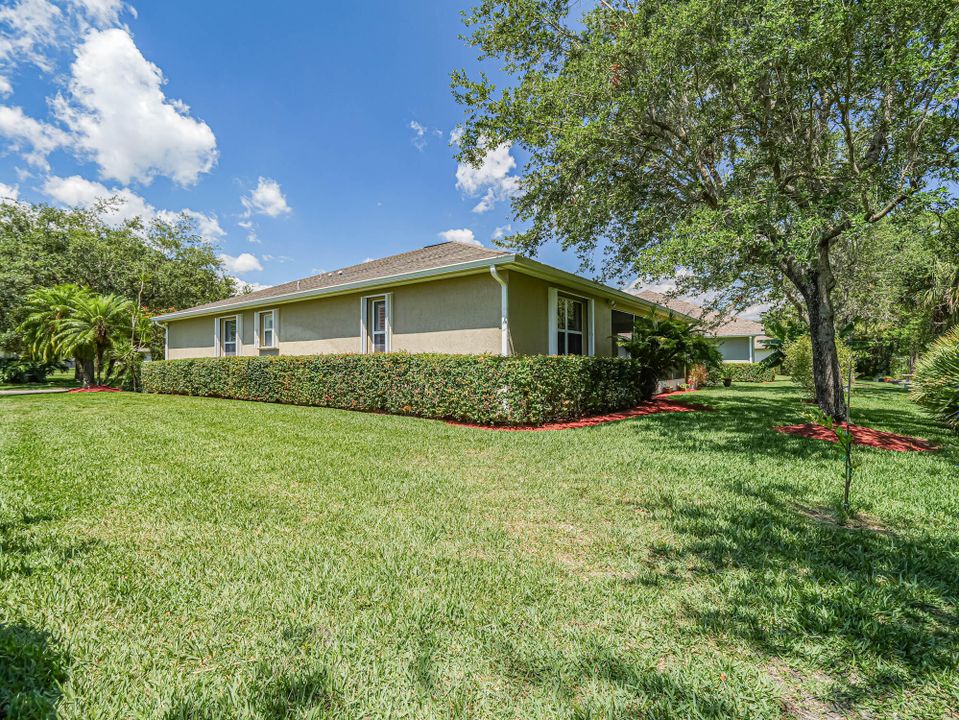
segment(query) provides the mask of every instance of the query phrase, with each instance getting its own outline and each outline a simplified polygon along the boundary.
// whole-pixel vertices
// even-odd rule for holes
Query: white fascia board
[[[240,310],[286,304],[292,302],[319,297],[343,294],[374,288],[413,283],[444,276],[451,276],[484,270],[489,267],[513,263],[517,256],[513,255],[506,255],[497,257],[461,263],[418,271],[387,276],[326,287],[292,292],[285,294],[253,299],[210,308],[195,308],[170,313],[152,318],[153,322],[165,322],[187,318],[229,314]]]

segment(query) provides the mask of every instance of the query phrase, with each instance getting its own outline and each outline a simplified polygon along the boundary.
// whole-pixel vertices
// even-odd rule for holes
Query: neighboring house
[[[446,242],[156,317],[166,328],[166,359],[239,355],[248,356],[279,354],[366,353],[398,351],[467,354],[571,354],[616,356],[615,336],[632,330],[634,316],[667,315],[670,311],[656,303],[529,259],[519,255],[456,242]]]
[[[663,294],[647,290],[630,289],[629,293],[655,304],[666,307],[685,317],[693,317],[702,322],[707,336],[716,338],[718,347],[725,361],[749,363],[760,362],[772,352],[764,347],[762,340],[767,340],[763,326],[759,323],[736,316],[724,318],[699,306],[681,300],[670,298]]]

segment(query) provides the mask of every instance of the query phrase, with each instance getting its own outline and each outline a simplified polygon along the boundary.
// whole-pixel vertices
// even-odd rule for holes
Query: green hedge
[[[476,423],[520,425],[566,420],[631,407],[641,401],[641,365],[635,361],[621,358],[529,356],[513,357],[394,353],[386,354],[206,358],[149,362],[143,366],[143,386],[146,392],[216,397],[383,412]]]
[[[710,371],[709,384],[713,385],[720,384],[725,377],[729,377],[734,383],[738,382],[749,383],[772,382],[775,378],[776,372],[775,368],[767,368],[759,363],[736,363],[724,362],[720,371]]]

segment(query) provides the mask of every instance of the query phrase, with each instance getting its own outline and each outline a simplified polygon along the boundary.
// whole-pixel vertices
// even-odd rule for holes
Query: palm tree
[[[96,383],[100,384],[104,379],[104,360],[107,353],[119,339],[123,337],[130,326],[130,319],[134,310],[134,304],[129,300],[113,294],[103,295],[92,295],[86,294],[76,298],[67,315],[61,320],[58,339],[67,348],[91,348],[95,362],[95,373]]]
[[[713,340],[704,336],[695,326],[672,318],[660,319],[637,317],[634,322],[633,332],[630,338],[618,340],[619,344],[627,350],[632,358],[640,361],[642,368],[641,375],[642,393],[645,399],[651,398],[655,393],[659,380],[670,377],[669,372],[677,370],[684,372],[691,365],[703,365],[710,371],[718,369],[722,363],[722,356]]]
[[[60,336],[63,321],[71,312],[76,303],[83,297],[89,296],[89,291],[74,284],[63,284],[52,287],[35,289],[27,296],[26,303],[27,316],[19,328],[29,356],[47,362],[73,357],[81,373],[83,384],[88,386],[94,381],[94,357],[89,348],[80,346],[70,348],[64,345]]]
[[[27,298],[27,317],[20,327],[29,355],[46,361],[74,357],[81,371],[84,386],[104,381],[105,356],[114,345],[126,335],[137,310],[131,301],[115,295],[96,295],[81,287],[68,284],[34,290]]]

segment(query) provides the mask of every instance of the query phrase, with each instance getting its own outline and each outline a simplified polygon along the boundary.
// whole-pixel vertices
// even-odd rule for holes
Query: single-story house
[[[330,353],[423,352],[463,354],[567,354],[617,356],[616,335],[631,331],[635,316],[667,316],[671,311],[657,303],[512,253],[456,242],[445,242],[155,317],[166,328],[165,357],[171,359],[224,356],[297,355]]]
[[[640,298],[660,306],[666,307],[684,317],[692,317],[702,322],[705,334],[716,339],[718,347],[725,361],[747,363],[760,362],[772,352],[764,347],[763,341],[768,339],[761,324],[738,316],[722,317],[697,305],[667,296],[655,291],[635,289],[628,291]]]

